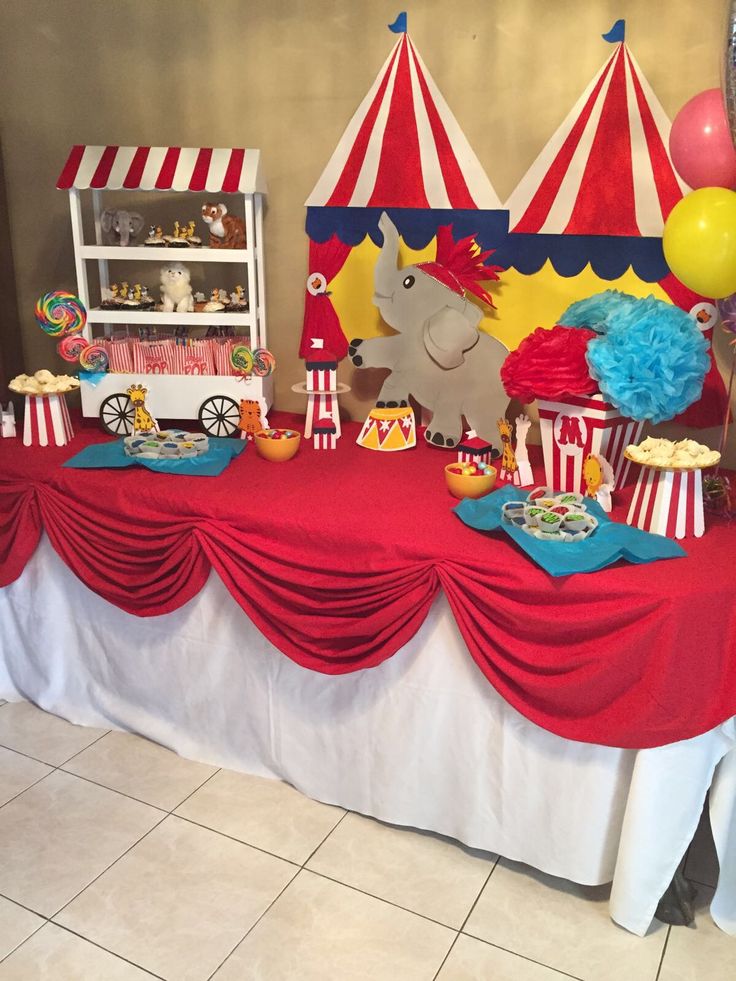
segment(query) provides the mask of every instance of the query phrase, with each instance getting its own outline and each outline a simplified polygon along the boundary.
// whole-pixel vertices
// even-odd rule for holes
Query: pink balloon
[[[674,166],[681,178],[692,188],[713,187],[736,189],[736,153],[731,138],[721,91],[717,87],[702,92],[692,98],[680,109],[672,125],[669,142],[670,155]]]

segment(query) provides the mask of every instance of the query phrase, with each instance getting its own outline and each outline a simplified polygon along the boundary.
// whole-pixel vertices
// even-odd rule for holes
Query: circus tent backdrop
[[[603,289],[615,287],[638,296],[654,295],[688,310],[698,307],[706,336],[712,335],[716,310],[672,276],[663,255],[661,239],[665,218],[688,189],[678,178],[668,154],[670,122],[624,39],[625,22],[619,20],[604,38],[616,47],[508,199],[510,234],[493,259],[506,268],[498,319],[512,318],[519,327],[519,337],[501,336],[509,346],[517,346],[523,335],[536,326],[550,327],[570,302]],[[720,425],[725,405],[725,388],[714,361],[701,399],[679,420],[695,426]]]
[[[482,167],[400,20],[400,36],[346,129],[307,201],[306,229],[310,240],[308,282],[325,282],[321,290],[307,289],[300,355],[304,358],[314,336],[324,337],[326,346],[344,358],[349,337],[389,333],[372,301],[372,272],[382,238],[377,226],[381,211],[387,210],[402,238],[401,258],[404,263],[434,259],[436,228],[452,223],[455,238],[473,234],[482,249],[496,249],[492,262],[505,268],[500,283],[489,287],[496,298],[496,310],[486,309],[480,327],[499,338],[512,351],[536,326],[551,327],[570,302],[610,287],[638,296],[653,295],[689,310],[708,299],[689,292],[669,271],[662,252],[661,235],[667,214],[688,189],[679,180],[668,154],[669,120],[624,39],[624,22],[619,20],[605,38],[615,49],[502,207]],[[720,425],[726,392],[714,363],[701,399],[682,420],[694,426]],[[705,325],[710,332],[716,319],[712,315]]]
[[[440,225],[452,224],[456,239],[473,233],[489,249],[505,239],[508,229],[507,216],[484,171],[408,34],[403,19],[391,28],[401,34],[351,121],[307,201],[307,232],[310,239],[309,283],[320,273],[326,281],[326,292],[307,291],[300,356],[304,357],[314,336],[324,337],[326,345],[342,358],[347,352],[345,336],[369,336],[388,332],[371,302],[373,266],[382,238],[377,226],[381,212],[386,209],[403,238],[405,261],[434,257],[433,240]]]

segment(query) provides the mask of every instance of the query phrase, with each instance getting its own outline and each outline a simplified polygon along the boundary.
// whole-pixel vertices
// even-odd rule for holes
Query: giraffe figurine
[[[133,384],[126,390],[135,411],[133,426],[133,435],[148,434],[158,433],[159,429],[158,425],[155,419],[147,409],[145,403],[148,390],[140,384]]]
[[[516,458],[511,444],[512,428],[510,423],[507,419],[503,418],[497,421],[497,426],[503,446],[503,452],[500,472],[499,476],[501,480],[507,480],[519,486],[520,478]]]
[[[519,480],[514,482],[519,486],[524,487],[532,485],[534,481],[532,469],[529,460],[526,442],[529,430],[531,426],[531,421],[528,416],[524,414],[520,414],[515,420],[516,440],[514,452],[517,461]]]

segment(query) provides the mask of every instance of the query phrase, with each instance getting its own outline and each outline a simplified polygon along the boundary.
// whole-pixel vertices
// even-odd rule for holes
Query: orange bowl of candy
[[[298,450],[302,436],[296,430],[271,428],[259,431],[255,435],[255,446],[259,455],[272,462],[283,462],[292,459]]]
[[[467,498],[479,498],[490,492],[494,487],[497,476],[497,470],[488,464],[477,464],[455,462],[445,466],[445,476],[448,489],[453,496],[460,499]]]

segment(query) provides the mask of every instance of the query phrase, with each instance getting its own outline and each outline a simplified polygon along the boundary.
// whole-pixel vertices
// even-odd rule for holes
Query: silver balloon
[[[736,148],[736,0],[728,0],[728,10],[725,55],[723,66],[723,92],[726,111],[731,137]]]

